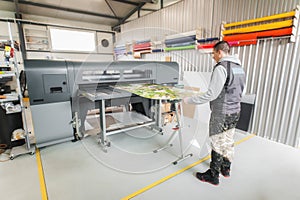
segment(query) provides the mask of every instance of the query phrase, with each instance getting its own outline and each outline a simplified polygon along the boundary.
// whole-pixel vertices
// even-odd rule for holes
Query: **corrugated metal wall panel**
[[[288,38],[263,39],[258,41],[257,45],[252,45],[240,47],[234,47],[231,54],[237,54],[241,60],[246,73],[247,79],[245,90],[246,93],[256,94],[256,100],[251,131],[263,137],[290,145],[295,146],[300,146],[300,48],[299,32],[295,43],[290,43]],[[300,4],[300,0],[266,0],[262,1],[258,0],[185,0],[129,23],[122,25],[122,33],[137,28],[160,27],[155,30],[146,32],[158,36],[162,36],[193,30],[200,27],[205,29],[207,34],[206,37],[215,37],[220,35],[220,28],[223,21],[227,23],[262,17],[266,16],[290,11],[294,9]],[[162,53],[148,54],[144,56],[144,59],[153,60],[161,60],[166,56],[171,56],[173,61],[177,61],[181,65],[182,74],[184,71],[205,72],[211,72],[213,63],[214,63],[210,54],[206,54],[198,50],[187,50]],[[130,38],[140,34],[130,32],[126,37]]]

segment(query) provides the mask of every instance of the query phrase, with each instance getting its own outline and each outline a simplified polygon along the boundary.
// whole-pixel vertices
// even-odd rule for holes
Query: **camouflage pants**
[[[220,154],[224,157],[225,157],[231,161],[233,160],[234,150],[234,138],[235,128],[239,118],[239,113],[235,114],[225,116],[224,121],[219,123],[217,127],[220,127],[217,134],[212,135],[210,136],[211,144],[212,149],[216,152]]]

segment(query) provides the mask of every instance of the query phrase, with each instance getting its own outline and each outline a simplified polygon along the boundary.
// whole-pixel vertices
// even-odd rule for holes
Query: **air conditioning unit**
[[[113,37],[112,33],[98,32],[97,33],[97,49],[98,53],[111,53],[112,55],[113,51]]]

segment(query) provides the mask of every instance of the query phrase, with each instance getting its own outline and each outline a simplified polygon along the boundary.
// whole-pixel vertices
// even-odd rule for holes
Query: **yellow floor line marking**
[[[174,177],[179,174],[180,174],[189,169],[211,158],[211,156],[209,155],[199,160],[192,164],[167,176],[145,187],[121,199],[124,200],[129,200],[134,197],[156,186]],[[252,134],[248,136],[236,142],[235,141],[235,146],[250,139],[256,135]]]
[[[48,200],[47,193],[47,191],[45,183],[43,167],[42,165],[40,153],[39,149],[36,149],[36,156],[38,169],[40,184],[41,196],[42,194],[42,200]]]

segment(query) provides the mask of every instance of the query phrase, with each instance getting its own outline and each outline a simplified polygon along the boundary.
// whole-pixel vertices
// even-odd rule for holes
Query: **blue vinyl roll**
[[[178,47],[185,46],[194,45],[195,43],[195,41],[191,41],[193,42],[178,43],[174,44],[167,44],[169,45],[166,44],[167,47]]]
[[[205,38],[197,40],[198,43],[209,42],[216,40],[220,40],[219,39],[218,37],[213,37],[215,38]]]
[[[192,42],[196,40],[196,36],[194,35],[190,35],[192,36],[187,36],[178,38],[170,39],[165,40],[165,44],[167,45],[176,44],[190,42]]]
[[[153,53],[158,52],[163,52],[165,50],[163,49],[153,49],[152,51]]]
[[[114,53],[117,54],[125,54],[126,52],[125,48],[124,50],[114,50]]]

